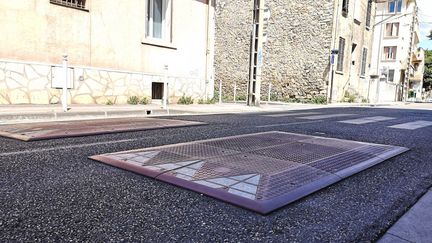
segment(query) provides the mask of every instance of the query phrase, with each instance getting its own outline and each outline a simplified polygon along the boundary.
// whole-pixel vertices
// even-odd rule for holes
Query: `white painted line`
[[[391,117],[377,116],[373,117],[368,117],[356,119],[342,121],[338,121],[341,123],[354,124],[358,125],[363,124],[365,124],[377,122],[391,120],[396,118]]]
[[[256,126],[256,128],[260,128],[275,127],[283,126],[294,125],[304,124],[315,123],[322,122],[322,120],[317,120],[315,121],[299,122],[288,123],[272,124],[266,125]]]
[[[312,115],[322,114],[323,113],[315,112],[302,112],[300,113],[292,113],[278,114],[268,115],[264,115],[262,116],[269,117],[280,117],[295,116]]]
[[[305,119],[314,120],[330,118],[340,117],[351,116],[356,115],[354,114],[330,114],[328,115],[320,115],[312,116],[300,117],[297,118],[301,119]]]
[[[42,149],[40,148],[32,150],[27,150],[12,152],[0,153],[0,156],[7,156],[14,155],[27,154],[34,153],[51,151],[60,150],[65,150],[78,148],[95,146],[102,145],[114,144],[118,143],[131,142],[135,141],[142,140],[142,138],[140,139],[129,139],[114,141],[104,142],[100,142],[85,144],[66,146],[57,147]]]
[[[416,121],[414,122],[410,122],[396,125],[392,126],[388,126],[391,128],[402,129],[410,130],[414,130],[425,127],[430,126],[432,126],[432,121]]]

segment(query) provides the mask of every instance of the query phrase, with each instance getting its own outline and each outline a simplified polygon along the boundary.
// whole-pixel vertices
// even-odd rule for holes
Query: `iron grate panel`
[[[12,138],[25,141],[29,141],[59,138],[94,135],[121,132],[135,131],[155,129],[169,128],[202,125],[206,123],[186,121],[168,119],[148,118],[142,118],[132,117],[130,118],[118,118],[87,120],[82,120],[70,122],[68,121],[44,122],[22,124],[0,125],[0,136]]]
[[[92,159],[141,174],[182,187],[190,189],[260,213],[265,214],[328,186],[340,180],[406,151],[406,148],[400,147],[335,139],[280,132],[267,132],[199,141],[182,144],[165,146],[93,156]]]
[[[263,149],[253,151],[252,153],[259,155],[265,156],[282,160],[285,160],[297,163],[301,163],[306,164],[316,160],[322,159],[331,156],[344,152],[345,150],[338,148],[320,145],[298,142],[296,142],[291,144],[281,145]]]

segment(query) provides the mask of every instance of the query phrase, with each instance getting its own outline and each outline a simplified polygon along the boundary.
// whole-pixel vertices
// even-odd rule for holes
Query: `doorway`
[[[163,99],[163,83],[153,82],[152,83],[152,99]]]

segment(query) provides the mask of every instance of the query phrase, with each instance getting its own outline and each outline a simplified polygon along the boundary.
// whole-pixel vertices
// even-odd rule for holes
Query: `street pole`
[[[264,32],[264,28],[265,0],[254,0],[253,21],[252,36],[251,40],[250,59],[250,67],[249,76],[248,91],[247,106],[260,106],[261,86],[261,77],[263,61],[263,52]]]
[[[69,74],[68,76],[68,56],[67,54],[63,54],[63,61],[62,65],[64,74],[64,80],[62,88],[62,106],[63,112],[67,112],[68,110],[67,100],[68,101],[67,95],[68,83]]]
[[[268,98],[267,103],[269,104],[271,101],[271,93],[272,85],[273,84],[269,83],[268,88]]]
[[[409,54],[407,62],[407,67],[405,71],[405,77],[403,87],[402,86],[403,92],[403,101],[407,103],[409,91],[409,78],[410,72],[411,62],[414,40],[414,27],[418,10],[418,8],[419,7],[415,6],[413,11],[413,15],[412,22],[410,29],[411,33],[410,34]]]
[[[237,85],[235,81],[234,83],[234,87],[233,94],[234,97],[233,100],[235,104],[237,100],[236,101],[237,91]]]
[[[222,81],[220,78],[219,87],[219,104],[222,104]]]
[[[167,110],[168,108],[167,103],[168,105],[168,65],[164,65],[164,77],[163,98],[163,109]]]

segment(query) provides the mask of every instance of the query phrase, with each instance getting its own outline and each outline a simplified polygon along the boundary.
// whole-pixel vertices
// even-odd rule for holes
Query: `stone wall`
[[[73,88],[69,90],[69,102],[73,104],[106,104],[109,100],[116,104],[126,104],[129,96],[147,97],[151,97],[151,86],[152,82],[163,82],[165,77],[160,75],[156,75],[134,72],[127,72],[86,67],[73,67]],[[61,90],[52,88],[52,77],[53,67],[59,67],[55,65],[17,62],[9,61],[0,61],[0,104],[55,104],[60,102]],[[174,102],[183,95],[190,96],[196,99],[205,97],[205,80],[196,78],[180,77],[170,77],[168,79],[170,100]]]
[[[334,0],[269,0],[265,1],[271,12],[268,28],[268,42],[264,45],[262,86],[261,93],[265,99],[268,85],[272,84],[272,95],[281,100],[290,98],[309,99],[318,95],[326,96],[329,68],[329,53],[331,49],[334,5]],[[252,21],[253,0],[220,0],[216,7],[215,83],[217,87],[221,79],[224,85],[224,94],[232,95],[233,91],[233,82],[237,83],[238,94],[246,94],[249,71],[249,56]]]

